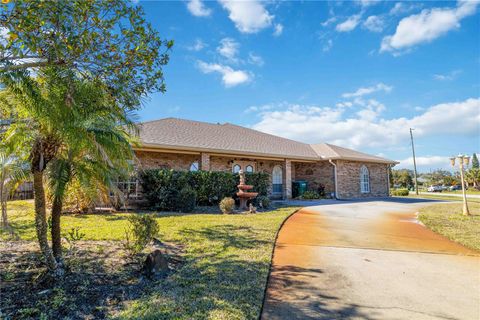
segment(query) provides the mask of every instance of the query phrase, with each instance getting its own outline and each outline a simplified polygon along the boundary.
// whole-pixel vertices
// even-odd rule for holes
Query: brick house
[[[316,190],[320,185],[324,187],[326,193],[340,199],[375,197],[384,197],[389,195],[389,168],[397,162],[325,143],[311,145],[287,139],[228,123],[215,124],[172,118],[140,123],[139,145],[134,149],[141,168],[165,168],[177,170],[208,170],[237,172],[241,169],[247,172],[263,171],[270,175],[270,186],[269,191],[272,198],[292,198],[292,182],[298,180],[307,181],[308,188]]]

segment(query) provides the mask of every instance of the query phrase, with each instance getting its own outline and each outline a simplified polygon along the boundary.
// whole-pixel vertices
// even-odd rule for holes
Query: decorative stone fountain
[[[242,169],[239,172],[240,182],[238,186],[239,192],[237,192],[237,196],[239,197],[240,203],[240,209],[243,210],[248,210],[247,204],[248,200],[255,198],[258,194],[257,192],[248,192],[248,190],[250,190],[254,187],[251,185],[246,185],[245,182],[245,174]]]

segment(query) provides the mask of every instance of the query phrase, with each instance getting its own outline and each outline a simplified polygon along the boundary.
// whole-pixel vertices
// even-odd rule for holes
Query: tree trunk
[[[7,212],[7,207],[6,194],[7,192],[5,191],[3,177],[2,178],[0,181],[0,201],[2,220],[2,225],[4,228],[8,228],[9,226]]]
[[[53,254],[57,261],[57,262],[61,260],[62,255],[61,234],[61,229],[60,225],[61,215],[63,204],[62,197],[54,196],[51,213],[52,215],[52,225],[51,230],[52,242],[52,246]]]
[[[45,195],[43,183],[43,171],[34,170],[33,173],[34,204],[35,206],[35,220],[37,236],[39,243],[39,245],[45,259],[48,269],[54,273],[56,273],[57,269],[57,263],[49,246],[47,234],[48,233],[48,229],[46,217],[46,210]]]

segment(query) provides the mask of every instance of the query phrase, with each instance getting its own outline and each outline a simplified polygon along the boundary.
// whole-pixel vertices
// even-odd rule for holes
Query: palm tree
[[[44,173],[49,165],[70,152],[77,148],[88,147],[90,155],[102,160],[106,163],[113,164],[110,160],[111,153],[107,152],[105,146],[119,138],[114,132],[110,131],[112,124],[116,124],[125,137],[134,130],[133,124],[128,115],[123,108],[115,103],[115,99],[109,95],[107,88],[100,81],[81,81],[73,74],[67,70],[46,69],[32,78],[26,71],[21,71],[0,75],[5,88],[0,96],[1,102],[10,106],[11,110],[15,110],[15,118],[4,135],[19,148],[28,151],[33,181],[35,212],[35,222],[38,241],[47,266],[54,276],[62,274],[61,268],[58,264],[48,243],[46,213],[46,203],[44,183]],[[121,153],[116,153],[114,157],[127,159],[132,157],[131,147],[124,147]],[[60,203],[56,203],[55,208],[62,207]],[[57,219],[54,226],[57,227]],[[65,187],[59,186],[60,190]]]
[[[132,170],[132,166],[129,160],[133,159],[133,152],[131,148],[131,142],[125,127],[119,125],[119,116],[115,122],[113,118],[98,117],[96,113],[87,113],[87,122],[79,123],[78,132],[85,134],[84,139],[79,139],[79,144],[69,146],[63,149],[50,166],[47,175],[52,196],[52,247],[54,256],[60,262],[62,252],[61,247],[61,238],[60,221],[64,200],[68,192],[80,192],[92,202],[100,199],[104,202],[109,199],[109,192],[118,192],[115,181],[121,176],[128,175]],[[120,120],[126,125],[134,125],[127,117]],[[69,187],[74,183],[79,189],[73,190]]]
[[[10,230],[7,213],[7,201],[9,196],[18,186],[22,182],[28,178],[28,168],[27,163],[19,158],[18,156],[14,155],[10,149],[4,146],[0,146],[0,201],[2,221],[2,227]]]

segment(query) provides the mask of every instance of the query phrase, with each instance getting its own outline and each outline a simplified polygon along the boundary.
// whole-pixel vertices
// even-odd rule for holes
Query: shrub
[[[191,172],[160,169],[148,169],[140,173],[140,181],[144,197],[149,207],[159,210],[182,210],[178,205],[183,203],[180,192],[186,187],[189,187],[196,192],[196,205],[217,205],[224,197],[235,197],[239,180],[239,175],[228,172],[203,171]],[[269,178],[268,174],[260,172],[246,174],[247,183],[253,185],[253,191],[257,192],[261,195],[267,195],[268,191]]]
[[[133,215],[128,218],[130,225],[128,230],[126,230],[124,247],[128,251],[133,254],[138,253],[144,250],[147,245],[152,241],[155,236],[157,236],[159,229],[157,222],[153,214],[144,214],[140,215]]]
[[[270,205],[270,198],[266,196],[259,196],[255,199],[256,201],[256,205],[260,207],[261,208],[268,208]]]
[[[303,195],[302,194],[302,199],[308,200],[319,199],[320,199],[320,194],[315,191],[305,191]]]
[[[407,196],[409,195],[409,191],[410,190],[402,188],[404,189],[395,189],[391,190],[391,195],[396,196]]]
[[[191,187],[187,185],[182,189],[181,190],[178,195],[177,200],[176,208],[181,211],[184,212],[191,212],[195,209],[196,205],[196,199],[197,195],[195,191]]]
[[[225,214],[229,214],[234,212],[233,211],[235,206],[235,201],[233,198],[229,197],[224,197],[220,202],[219,207],[221,211]]]

